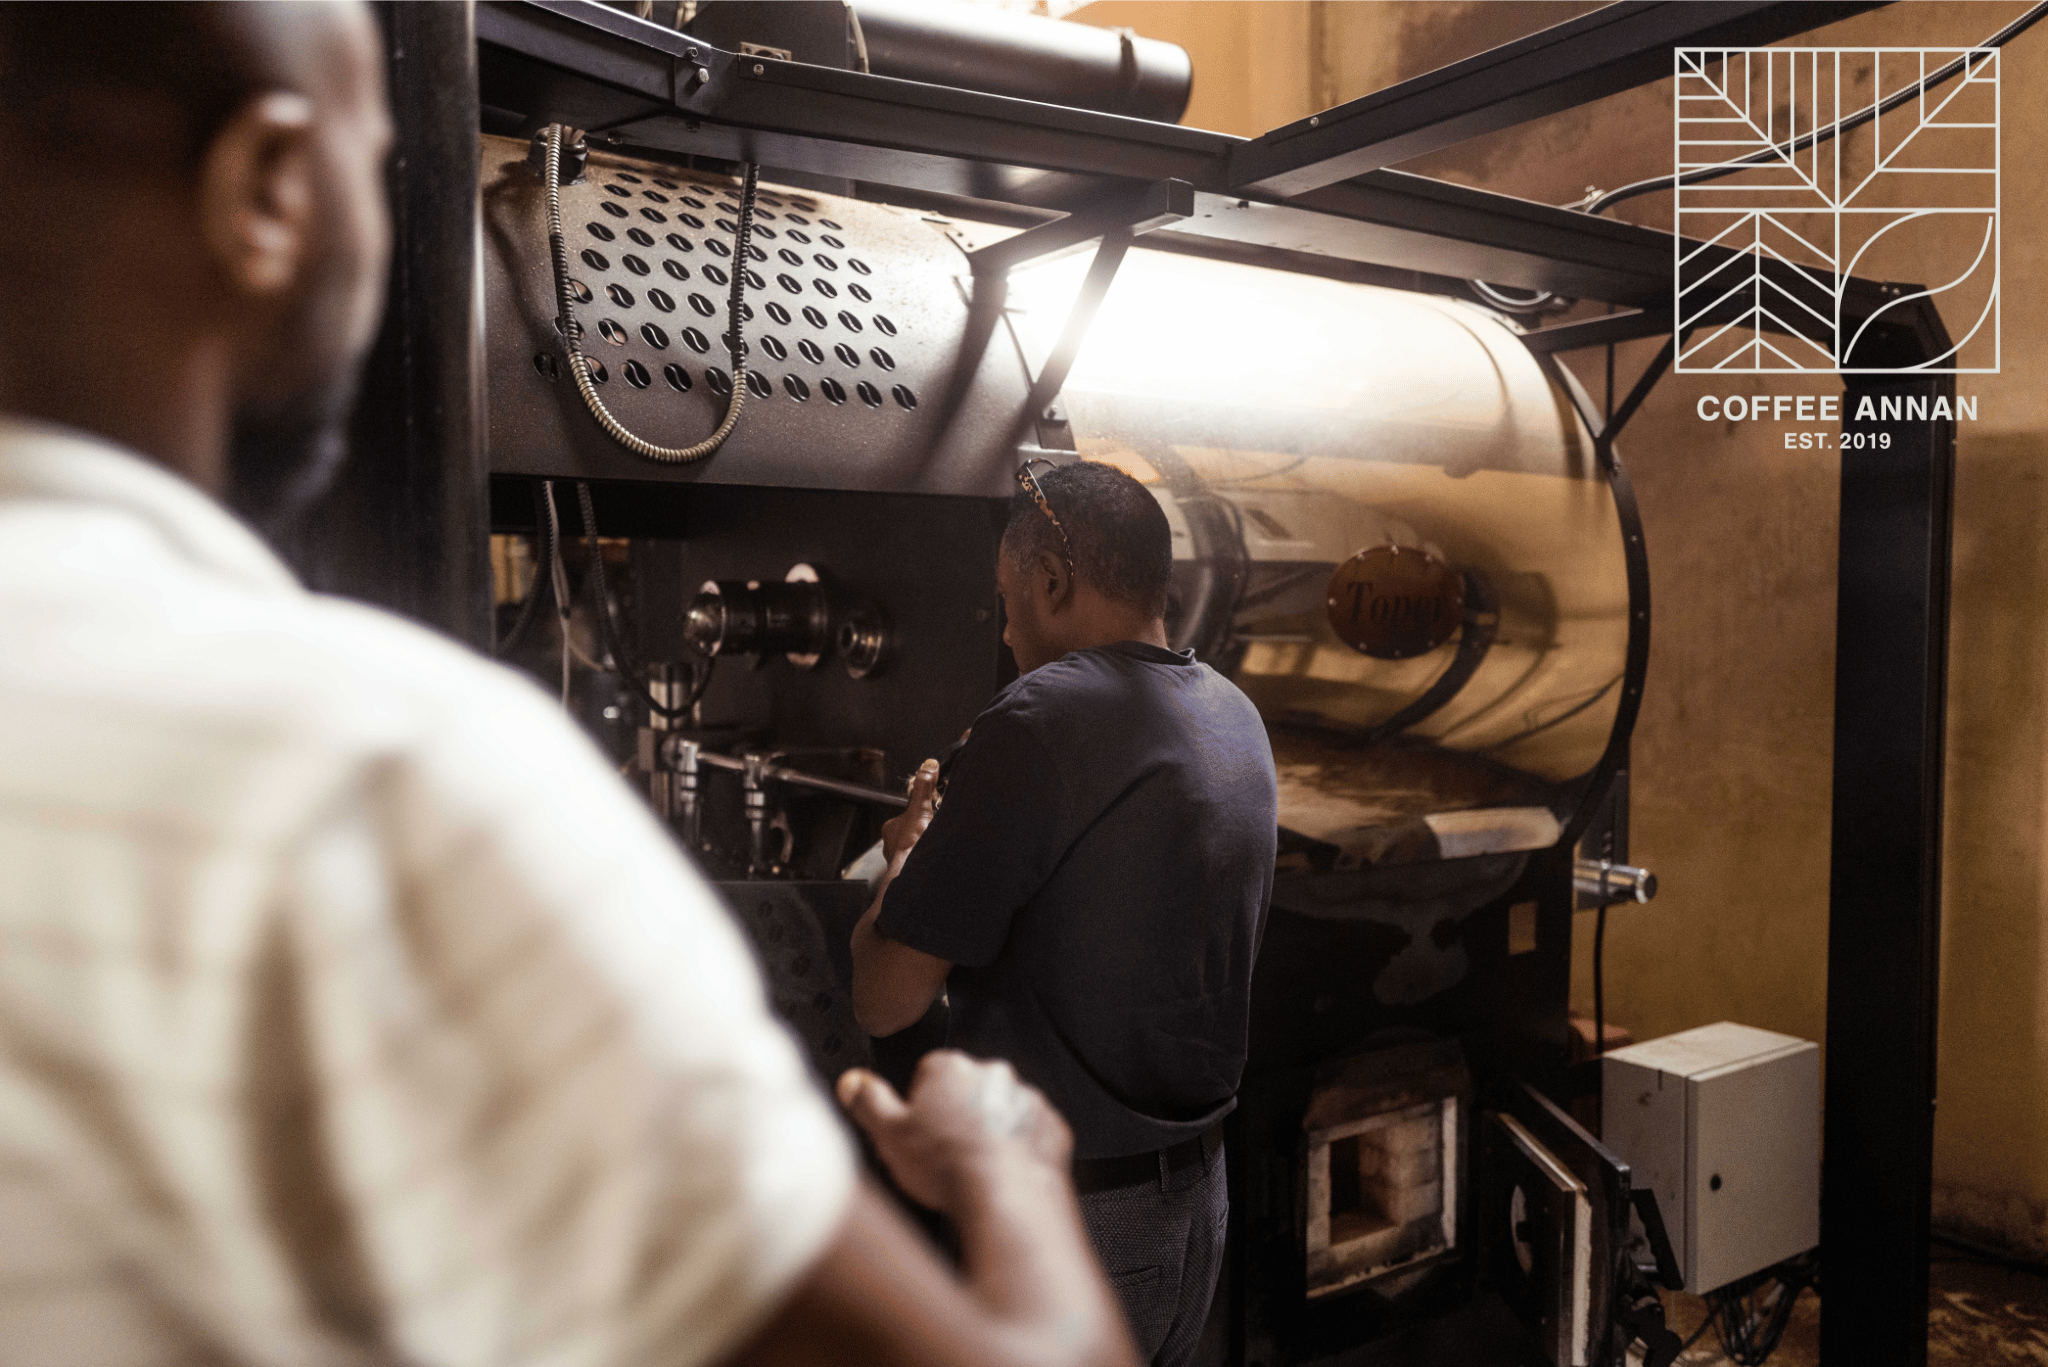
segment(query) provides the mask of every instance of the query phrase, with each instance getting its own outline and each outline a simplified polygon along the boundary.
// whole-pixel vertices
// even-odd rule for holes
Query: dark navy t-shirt
[[[948,980],[951,1043],[975,1055],[1007,1059],[1060,1109],[1075,1132],[1077,1157],[1106,1157],[1159,1149],[1199,1134],[1231,1110],[1244,1063],[1251,972],[1272,884],[1277,825],[1276,777],[1267,736],[1255,707],[1234,685],[1188,653],[1126,642],[1071,653],[1014,681],[981,713],[953,766],[944,802],[885,895],[877,927],[887,937],[956,964]]]

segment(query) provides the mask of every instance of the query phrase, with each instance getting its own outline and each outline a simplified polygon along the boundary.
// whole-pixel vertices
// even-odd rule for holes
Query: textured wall
[[[1644,1038],[1726,1018],[1819,1040],[1824,1036],[1837,456],[1782,450],[1779,426],[1701,423],[1692,408],[1701,394],[1839,392],[1829,380],[1667,377],[1621,440],[1641,498],[1652,565],[1655,618],[1651,673],[1637,737],[1634,854],[1661,875],[1657,903],[1611,914],[1607,948],[1608,1012]],[[2048,347],[2048,191],[2034,159],[2048,140],[2048,29],[2033,30],[2005,50],[2004,374],[1961,377],[1961,391],[1981,395],[1979,421],[1962,425],[1957,498],[1936,1219],[2048,1253],[2048,774]],[[1151,3],[1105,0],[1073,16],[1184,43],[1195,56],[1196,88],[1187,122],[1247,136],[1590,9],[1585,3]],[[1671,142],[1669,81],[1454,148],[1403,168],[1553,203],[1668,171]],[[1794,40],[1816,46],[1971,44],[2000,27],[2025,6],[2004,1],[1888,7]],[[1590,1014],[1592,916],[1581,916],[1575,994]],[[1668,229],[1670,197],[1651,195],[1621,206],[1617,214]],[[1656,348],[1643,342],[1621,352],[1623,384]],[[1598,360],[1586,357],[1579,373],[1598,393]],[[1891,263],[1897,279],[1920,275],[1909,260]]]

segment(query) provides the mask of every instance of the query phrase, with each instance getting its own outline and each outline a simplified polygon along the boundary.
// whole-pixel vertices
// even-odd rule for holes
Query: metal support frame
[[[1567,848],[1575,846],[1598,811],[1607,789],[1628,766],[1629,748],[1649,663],[1651,587],[1641,517],[1633,486],[1614,448],[1615,439],[1666,372],[1683,339],[1667,334],[1664,346],[1644,369],[1618,409],[1596,412],[1590,397],[1558,360],[1556,352],[1574,346],[1599,344],[1587,338],[1605,338],[1597,331],[1578,333],[1575,340],[1563,341],[1556,335],[1583,323],[1533,331],[1522,336],[1540,363],[1566,393],[1592,438],[1596,465],[1610,485],[1623,538],[1625,572],[1631,609],[1621,694],[1609,745],[1586,780],[1585,798],[1560,843]]]
[[[1163,248],[1194,238],[1208,245],[1311,254],[1349,263],[1540,290],[1634,307],[1670,307],[1673,241],[1665,232],[1383,168],[1285,198],[1241,186],[1231,164],[1245,138],[758,56],[743,58],[589,0],[486,0],[475,10],[486,102],[540,121],[563,121],[636,146],[857,180],[883,198],[888,187],[962,200],[1068,210],[1088,203],[1119,183],[1183,179],[1197,192],[1194,213],[1156,239]],[[1771,6],[1778,37],[1840,16],[1822,6]],[[1812,278],[1781,262],[1759,268],[1793,290]],[[1726,248],[1693,243],[1702,271],[1738,254]],[[1435,73],[1382,92],[1390,96],[1431,86]],[[1852,287],[1846,312],[1860,318],[1866,311],[1860,287]],[[1557,82],[1561,92],[1594,77],[1583,74]]]
[[[1095,255],[1056,344],[1033,382],[1009,439],[1021,440],[1035,423],[1055,421],[1056,413],[1052,407],[1134,237],[1190,217],[1194,208],[1194,190],[1187,182],[1170,178],[1130,190],[1116,190],[1096,203],[1060,219],[1044,223],[967,254],[977,289],[1005,295],[1008,272],[1026,263],[1048,261],[1098,241]]]
[[[1131,232],[1120,228],[1104,234],[1057,341],[1032,384],[1010,437],[1012,442],[1022,439],[1034,423],[1058,421],[1053,405],[1066,380],[1094,318],[1131,243]]]
[[[968,253],[971,271],[976,277],[1002,275],[1027,262],[1045,262],[1085,246],[1088,242],[1119,234],[1131,238],[1188,218],[1194,213],[1194,188],[1186,182],[1170,178],[1141,187],[1136,193],[1114,192],[1104,201],[1059,219],[1028,228],[1014,236]]]
[[[475,39],[467,6],[385,3],[375,11],[383,31],[396,139],[389,176],[394,241],[383,326],[365,364],[350,431],[351,454],[328,494],[284,541],[284,550],[314,587],[376,602],[483,649],[492,643],[480,281],[477,260],[478,106]]]
[[[1678,46],[1745,47],[1767,44],[1815,25],[1810,5],[1755,2],[1634,0],[1613,4],[1395,86],[1278,128],[1233,150],[1230,175],[1240,188],[1293,197],[1488,133],[1670,76],[1670,50]],[[1827,22],[1874,6],[1881,0],[1830,5]]]

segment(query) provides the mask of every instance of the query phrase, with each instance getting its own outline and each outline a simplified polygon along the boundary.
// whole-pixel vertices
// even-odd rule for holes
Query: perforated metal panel
[[[688,467],[669,466],[635,456],[605,438],[579,400],[560,344],[546,242],[544,191],[520,141],[484,139],[492,469],[505,473],[1004,495],[1013,459],[999,449],[1008,422],[1024,402],[1025,380],[1013,343],[1000,333],[962,362],[967,316],[966,295],[943,266],[965,260],[935,225],[910,211],[762,185],[758,190],[743,328],[751,391],[737,431],[712,458]],[[562,221],[585,343],[604,402],[628,429],[659,445],[691,445],[718,426],[734,381],[725,336],[740,193],[735,179],[593,152],[583,180],[561,188]]]

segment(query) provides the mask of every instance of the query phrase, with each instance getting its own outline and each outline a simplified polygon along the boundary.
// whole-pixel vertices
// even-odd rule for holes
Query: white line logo
[[[1914,298],[1932,295],[1954,343],[1948,352],[1910,368],[1921,373],[1996,373],[1999,368],[1999,55],[1997,49],[1680,49],[1676,50],[1675,166],[1677,234],[1674,315],[1681,339],[1675,363],[1679,372],[1770,373],[1890,373],[1873,352],[1870,325]],[[1838,279],[1914,280],[1919,286],[1866,318],[1846,318]],[[1857,136],[1827,136],[1836,124],[1865,119]]]

